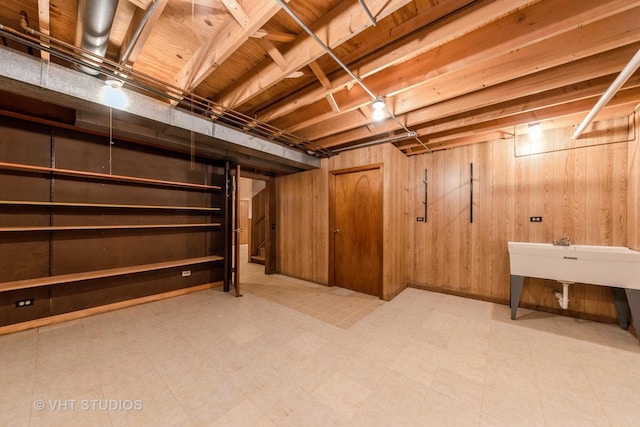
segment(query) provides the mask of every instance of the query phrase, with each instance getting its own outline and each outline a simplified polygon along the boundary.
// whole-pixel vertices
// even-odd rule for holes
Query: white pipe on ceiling
[[[591,122],[602,108],[607,104],[620,88],[633,74],[640,66],[640,49],[638,51],[610,86],[601,97],[592,109],[574,132],[572,136],[574,140],[578,139],[584,130]]]

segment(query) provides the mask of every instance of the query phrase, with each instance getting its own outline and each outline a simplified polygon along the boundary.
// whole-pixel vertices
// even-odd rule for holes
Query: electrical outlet
[[[186,271],[182,271],[182,277],[187,277],[191,275],[191,271],[189,270],[184,270]]]
[[[34,305],[34,298],[30,298],[28,299],[16,300],[15,303],[15,307],[18,308],[28,307]]]
[[[423,217],[417,217],[416,221],[419,222],[425,222],[425,218]]]
[[[540,216],[534,216],[530,217],[530,222],[542,222],[542,217]]]

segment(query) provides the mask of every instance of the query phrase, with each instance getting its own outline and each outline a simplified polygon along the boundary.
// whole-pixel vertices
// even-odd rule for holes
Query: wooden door
[[[382,214],[382,179],[380,167],[373,169],[359,170],[342,173],[335,173],[333,178],[332,225],[332,240],[333,285],[372,295],[382,296],[382,270],[383,252],[382,237],[383,233]]]
[[[242,200],[242,198],[239,202],[239,227],[241,231],[239,233],[239,244],[248,244],[249,239],[248,238],[251,232],[250,227],[250,222],[248,216],[248,212],[249,204],[248,200]]]

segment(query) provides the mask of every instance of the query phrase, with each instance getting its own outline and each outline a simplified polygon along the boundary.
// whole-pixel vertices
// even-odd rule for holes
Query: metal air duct
[[[104,57],[106,53],[111,29],[118,4],[118,0],[78,0],[78,10],[77,17],[75,45],[93,53],[98,57]],[[98,72],[88,67],[80,65],[77,68],[88,74],[97,75]],[[86,61],[93,64],[102,62],[94,58]]]

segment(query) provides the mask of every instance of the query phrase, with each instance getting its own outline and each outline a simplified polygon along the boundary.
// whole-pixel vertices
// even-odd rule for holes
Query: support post
[[[625,289],[625,291],[627,298],[632,318],[635,320],[636,330],[640,330],[640,327],[637,325],[640,324],[640,290],[634,289]],[[638,338],[640,341],[640,332],[637,333],[639,334]]]
[[[630,314],[630,310],[628,301],[626,296],[625,289],[616,287],[611,287],[611,290],[617,315],[619,325],[622,330],[627,330],[629,326]]]
[[[510,275],[510,296],[511,318],[513,320],[515,320],[518,306],[522,291],[523,287],[524,280],[524,276],[514,275]]]

